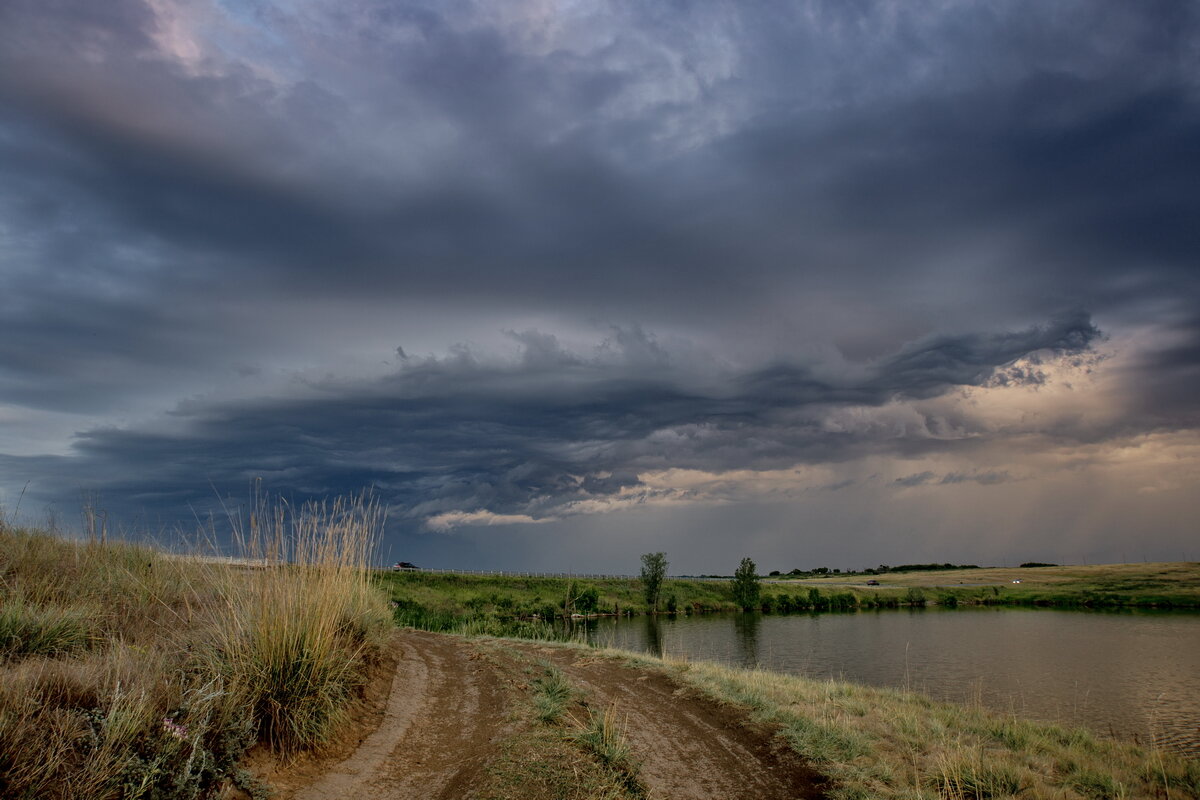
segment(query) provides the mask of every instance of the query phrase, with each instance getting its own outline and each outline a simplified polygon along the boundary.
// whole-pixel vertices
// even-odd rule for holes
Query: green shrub
[[[598,590],[594,587],[588,587],[580,592],[575,601],[575,608],[577,613],[586,614],[594,614],[598,610],[599,594]]]

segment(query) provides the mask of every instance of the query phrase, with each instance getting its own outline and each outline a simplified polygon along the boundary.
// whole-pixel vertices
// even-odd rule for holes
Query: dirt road
[[[591,706],[616,706],[618,717],[626,719],[626,733],[640,767],[639,775],[651,798],[666,800],[697,800],[751,798],[755,800],[787,800],[822,797],[820,776],[795,755],[773,739],[771,732],[749,722],[744,715],[676,685],[666,675],[624,666],[612,659],[556,648],[540,648],[540,655],[553,661],[576,685],[587,692]]]
[[[406,630],[399,635],[401,654],[382,723],[350,756],[308,786],[290,795],[295,800],[343,800],[349,798],[388,800],[459,800],[467,796],[505,733],[506,703],[500,682],[485,662],[477,660],[461,638]]]
[[[280,787],[282,797],[294,800],[341,800],[345,798],[377,798],[381,800],[459,800],[470,796],[515,723],[509,711],[513,698],[495,664],[497,648],[491,648],[487,659],[479,658],[472,641],[458,637],[407,630],[398,633],[399,661],[381,724],[342,762],[326,766],[319,776],[301,788]],[[769,800],[822,797],[820,777],[792,753],[773,740],[770,731],[751,724],[743,715],[676,686],[663,674],[636,669],[580,651],[535,645],[506,643],[502,646],[553,662],[575,685],[589,707],[602,709],[615,704],[618,718],[627,719],[627,734],[650,800],[705,800],[709,798]]]

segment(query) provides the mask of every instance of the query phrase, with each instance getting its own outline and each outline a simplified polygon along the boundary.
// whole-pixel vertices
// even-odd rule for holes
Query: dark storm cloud
[[[895,435],[896,424],[846,428],[829,411],[922,403],[967,387],[1046,387],[1065,356],[1083,371],[1098,363],[1100,335],[1150,327],[1144,360],[1119,375],[1127,414],[1114,424],[1052,420],[1042,432],[1080,440],[1196,427],[1197,414],[1200,180],[1200,7],[1191,2],[986,3],[582,4],[546,13],[536,4],[321,2],[232,4],[12,0],[0,4],[0,434],[9,408],[87,416],[68,456],[0,456],[5,485],[34,481],[47,500],[90,487],[131,508],[203,506],[261,476],[273,489],[314,496],[376,485],[412,524],[443,512],[482,510],[547,519],[579,501],[629,496],[647,469],[781,469],[884,453],[908,457],[989,442],[996,426],[914,410],[925,436]],[[466,346],[434,359],[482,316],[519,360],[503,364]],[[894,486],[1008,482],[1004,470],[919,471]],[[396,333],[410,315],[438,328],[418,346]],[[582,329],[610,334],[596,353],[563,344]],[[372,377],[349,379],[346,353],[377,365]],[[699,343],[688,359],[651,330]],[[249,387],[233,401],[220,391],[236,376]]]
[[[186,500],[201,508],[213,505],[214,492],[237,495],[258,477],[275,491],[302,497],[351,492],[363,486],[375,486],[399,517],[417,524],[440,513],[477,510],[542,518],[569,511],[571,502],[610,498],[641,484],[638,472],[677,466],[709,471],[774,468],[896,449],[893,435],[827,432],[819,423],[829,408],[847,405],[876,406],[899,399],[934,396],[963,386],[982,386],[999,367],[1029,354],[1070,355],[1086,351],[1099,333],[1085,316],[1017,333],[944,337],[912,345],[855,378],[818,380],[801,367],[774,366],[749,374],[726,374],[718,387],[695,388],[692,375],[677,370],[668,353],[642,331],[620,331],[592,356],[569,353],[551,337],[532,330],[515,336],[523,345],[519,360],[506,364],[485,363],[464,349],[445,358],[409,363],[389,378],[358,384],[321,383],[307,398],[189,406],[178,413],[180,429],[162,433],[112,428],[88,431],[75,441],[73,456],[48,461],[8,460],[8,473],[54,471],[59,477],[133,507],[178,517]],[[997,482],[1001,475],[946,476],[943,482]],[[914,486],[934,477],[930,473],[897,481]]]
[[[17,129],[6,167],[27,177],[21,193],[72,205],[71,215],[95,226],[89,270],[119,271],[117,245],[149,238],[167,246],[154,269],[171,271],[174,253],[203,252],[213,257],[191,267],[202,286],[229,280],[289,295],[328,293],[331,267],[345,280],[331,290],[347,298],[385,292],[438,296],[452,284],[460,294],[610,313],[616,303],[635,316],[744,315],[767,294],[877,285],[903,307],[930,289],[970,300],[982,280],[1006,303],[1035,303],[1040,317],[1074,301],[1101,312],[1118,301],[1112,284],[1137,260],[1152,293],[1177,280],[1195,290],[1196,181],[1200,176],[1200,122],[1189,58],[1196,13],[1189,4],[1100,4],[1066,30],[1032,3],[997,12],[968,4],[940,15],[907,12],[889,29],[880,6],[813,3],[796,15],[683,7],[668,15],[635,7],[599,21],[601,28],[637,23],[645,32],[641,48],[614,34],[613,51],[530,53],[509,32],[479,21],[467,25],[441,6],[357,4],[335,14],[340,38],[273,11],[279,33],[303,48],[339,47],[347,74],[317,73],[281,87],[236,61],[218,75],[193,75],[160,55],[150,39],[156,18],[140,3],[123,3],[106,13],[66,4],[10,4],[0,87]],[[686,102],[657,102],[635,115],[602,110],[635,100],[649,88],[634,66],[661,68],[652,48],[706,61],[698,35],[722,23],[729,12],[746,37],[722,40],[744,74],[699,82],[709,94]],[[419,130],[426,119],[438,120],[460,145],[403,171],[367,147],[349,169],[326,150],[362,146],[376,124]],[[674,150],[657,144],[686,111],[730,115],[729,131]],[[73,34],[103,52],[102,80],[82,80],[96,68],[59,51],[50,60],[39,50]],[[966,269],[953,262],[1003,240],[997,263]],[[859,46],[841,79],[863,73],[848,95],[829,71]],[[59,141],[30,164],[26,137]]]

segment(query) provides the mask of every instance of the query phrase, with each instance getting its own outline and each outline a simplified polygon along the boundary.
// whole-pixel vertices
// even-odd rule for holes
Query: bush
[[[808,605],[814,610],[825,610],[828,606],[827,600],[816,587],[809,589],[808,598]]]
[[[857,604],[857,600],[853,594],[849,592],[836,593],[830,598],[829,605],[832,610],[845,611],[851,610],[855,608]]]
[[[581,592],[576,599],[575,606],[577,612],[585,615],[596,613],[598,609],[599,593],[595,587],[589,587]]]

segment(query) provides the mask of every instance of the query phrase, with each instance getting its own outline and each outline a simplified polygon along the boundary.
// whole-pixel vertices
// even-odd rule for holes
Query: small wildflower
[[[187,736],[187,727],[176,722],[168,717],[164,717],[162,721],[162,725],[164,732],[181,740],[185,740]]]

